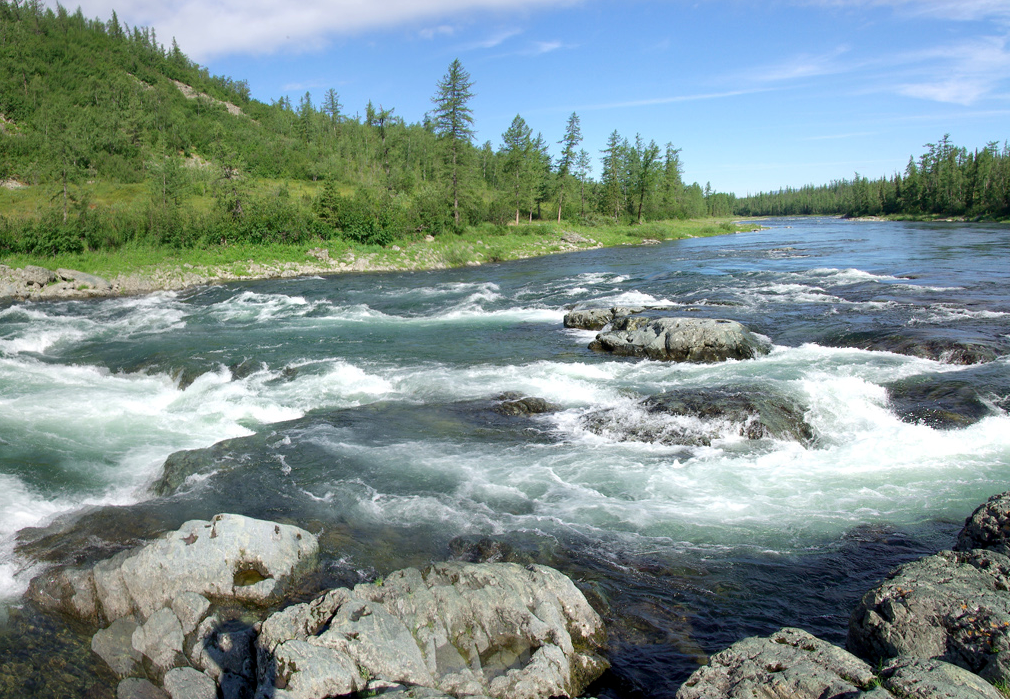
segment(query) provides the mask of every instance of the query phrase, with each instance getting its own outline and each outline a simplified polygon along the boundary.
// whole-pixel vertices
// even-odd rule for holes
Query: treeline
[[[827,185],[787,189],[736,199],[734,211],[735,215],[756,216],[809,215],[842,215],[854,217],[876,215],[959,217],[982,219],[1010,219],[1010,145],[991,141],[985,148],[972,151],[953,145],[948,134],[936,143],[928,143],[917,161],[911,156],[904,172],[874,180],[856,174],[852,180],[835,181]]]
[[[50,253],[115,247],[137,239],[178,246],[225,244],[234,241],[292,242],[337,236],[380,245],[398,237],[441,233],[483,223],[498,226],[533,220],[571,220],[590,225],[731,213],[733,197],[683,182],[679,149],[613,133],[602,153],[594,156],[583,149],[578,115],[569,117],[558,159],[550,156],[550,143],[518,116],[498,142],[474,143],[470,77],[456,60],[436,87],[432,109],[420,122],[408,123],[394,109],[368,102],[363,113],[350,113],[332,88],[316,99],[308,92],[294,104],[286,96],[268,105],[251,99],[246,82],[213,75],[184,56],[174,40],[166,47],[152,29],[122,26],[115,13],[107,22],[43,5],[39,0],[0,0],[0,181],[15,180],[45,190],[45,203],[30,216],[0,218],[0,252]],[[96,185],[146,185],[144,201],[96,205],[91,193]],[[313,197],[290,196],[288,187],[277,182],[312,183]]]

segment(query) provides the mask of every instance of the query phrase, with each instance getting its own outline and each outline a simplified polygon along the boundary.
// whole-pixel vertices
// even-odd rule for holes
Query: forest
[[[910,156],[905,172],[872,180],[855,173],[852,180],[835,181],[823,186],[810,185],[797,189],[792,188],[735,199],[734,214],[744,216],[823,215],[839,215],[854,217],[887,215],[896,217],[933,218],[955,217],[978,220],[1001,220],[1010,218],[1010,145],[991,141],[985,148],[972,151],[952,144],[948,133],[935,143],[928,143],[918,160]]]
[[[152,29],[125,26],[114,13],[108,20],[88,19],[81,12],[47,8],[38,0],[0,0],[0,183],[21,195],[0,214],[0,253],[48,255],[115,249],[133,243],[185,248],[233,243],[297,243],[335,238],[379,246],[404,237],[446,234],[481,224],[507,234],[509,224],[563,220],[591,226],[732,214],[734,197],[683,182],[679,149],[637,136],[629,139],[614,131],[602,152],[594,156],[583,148],[578,114],[568,117],[558,157],[550,156],[550,143],[518,114],[499,142],[474,143],[473,80],[457,59],[440,79],[433,75],[432,108],[419,123],[408,123],[393,108],[370,103],[352,115],[333,88],[318,98],[307,92],[294,104],[287,96],[267,104],[251,99],[247,82],[214,75],[188,58],[174,40],[166,47]]]

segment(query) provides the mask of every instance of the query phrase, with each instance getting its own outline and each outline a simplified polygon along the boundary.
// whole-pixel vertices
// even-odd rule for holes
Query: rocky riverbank
[[[89,567],[57,567],[33,580],[28,596],[41,608],[60,612],[95,629],[91,647],[119,679],[118,698],[225,699],[317,699],[355,694],[406,698],[493,697],[499,699],[542,699],[577,696],[609,666],[603,655],[606,635],[603,622],[571,580],[555,570],[539,565],[452,562],[397,571],[377,582],[324,591],[307,602],[277,609],[317,569],[319,546],[316,536],[298,527],[222,513],[207,521],[189,521],[176,531]]]
[[[799,629],[784,628],[768,637],[746,638],[712,657],[709,664],[695,672],[678,693],[678,699],[752,698],[758,696],[821,699],[832,697],[916,698],[943,697],[1000,699],[1010,691],[1010,492],[994,496],[968,518],[953,548],[894,569],[885,581],[864,595],[850,617],[846,649],[833,646]]]

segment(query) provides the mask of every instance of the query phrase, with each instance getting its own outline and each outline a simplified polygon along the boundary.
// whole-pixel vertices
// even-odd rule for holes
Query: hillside
[[[173,40],[167,48],[152,29],[122,26],[115,13],[106,22],[31,2],[0,1],[0,184],[0,254],[42,256],[113,250],[136,245],[180,249],[241,244],[306,244],[333,239],[371,246],[480,226],[505,236],[508,224],[561,221],[593,227],[730,213],[733,198],[682,183],[679,149],[613,133],[599,161],[601,178],[592,179],[593,158],[581,147],[578,115],[570,115],[561,157],[551,158],[545,140],[518,116],[499,144],[473,144],[473,118],[452,124],[443,119],[453,98],[467,117],[469,90],[443,92],[474,84],[457,60],[441,82],[432,75],[435,108],[419,123],[407,123],[392,109],[366,104],[363,117],[347,115],[335,90],[326,91],[318,106],[307,92],[296,107],[286,97],[268,105],[250,98],[247,82],[213,75],[186,57]]]

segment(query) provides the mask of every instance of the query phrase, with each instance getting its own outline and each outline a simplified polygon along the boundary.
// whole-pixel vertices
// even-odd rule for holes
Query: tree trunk
[[[557,220],[559,224],[561,223],[562,209],[562,205],[564,192],[563,185],[559,196],[558,216]]]

